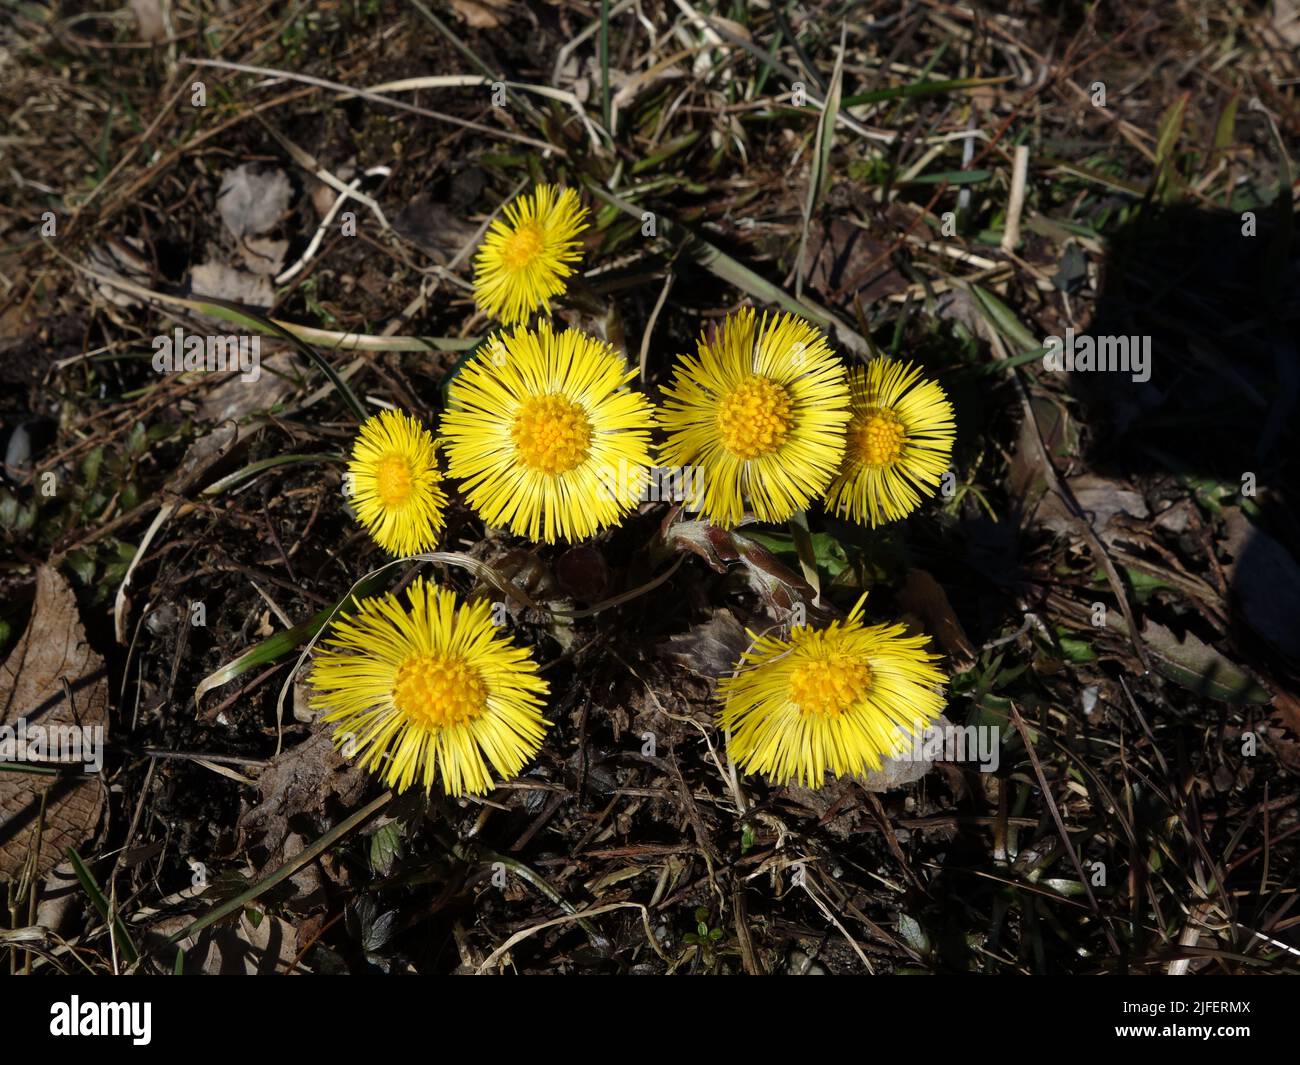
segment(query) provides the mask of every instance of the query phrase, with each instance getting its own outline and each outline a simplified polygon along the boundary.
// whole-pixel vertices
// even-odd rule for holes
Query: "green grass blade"
[[[239,322],[247,324],[263,332],[272,333],[291,343],[324,374],[347,404],[359,421],[365,421],[368,415],[364,407],[346,382],[322,354],[296,334],[263,315],[233,303],[211,297],[207,297],[198,303],[206,307],[223,308]]]
[[[254,462],[220,479],[203,489],[203,495],[217,495],[226,490],[251,479],[261,472],[284,465],[311,463],[347,462],[345,456],[338,453],[313,453],[309,454],[285,455],[276,456]]]
[[[828,182],[830,157],[842,93],[843,58],[845,43],[845,28],[842,24],[840,44],[825,102],[819,117],[813,142],[808,193],[805,203],[795,274],[795,298],[802,296],[806,247],[811,223]]]
[[[1190,93],[1185,93],[1168,108],[1162,118],[1158,129],[1155,162],[1156,171],[1153,188],[1154,196],[1158,201],[1168,203],[1178,195],[1178,174],[1175,166],[1174,153],[1182,132]]]
[[[318,857],[351,831],[378,813],[393,800],[393,793],[385,793],[343,821],[261,881],[237,896],[215,907],[183,929],[173,934],[166,942],[172,944],[193,936],[225,917],[238,911]]]
[[[976,305],[995,329],[1021,352],[1026,353],[1033,350],[1040,354],[1043,350],[1040,343],[1016,317],[1012,311],[996,297],[976,284],[971,283],[968,287],[976,299]]]
[[[602,123],[605,129],[609,130],[611,126],[611,101],[609,67],[609,0],[600,0],[599,58],[601,71],[602,112]]]
[[[996,84],[1011,80],[1011,75],[998,77],[977,77],[926,82],[921,82],[866,92],[845,98],[840,103],[841,108],[849,108],[867,104],[883,102],[900,99],[937,95],[988,85]]]
[[[139,954],[120,916],[114,915],[110,916],[110,905],[91,872],[74,849],[70,847],[64,852],[73,867],[75,875],[103,920],[107,923],[111,921],[115,931],[114,938],[128,965],[133,965],[139,960]]]
[[[197,706],[206,693],[260,667],[274,663],[316,635],[332,616],[343,613],[353,595],[359,598],[372,593],[383,583],[380,577],[376,575],[358,585],[353,594],[345,597],[332,607],[323,609],[308,619],[291,628],[270,636],[236,658],[224,664],[204,678],[195,689],[194,701]]]

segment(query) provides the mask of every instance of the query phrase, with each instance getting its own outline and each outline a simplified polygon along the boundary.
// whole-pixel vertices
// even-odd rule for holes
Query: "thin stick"
[[[208,60],[181,56],[182,61],[195,66],[220,68],[267,77],[299,82],[330,90],[348,97],[355,96],[480,132],[491,136],[504,138],[563,155],[567,154],[563,148],[540,140],[413,105],[377,93],[298,73],[219,60]]]
[[[1005,225],[1001,246],[1003,252],[1010,253],[1020,242],[1020,223],[1025,197],[1029,150],[1026,145],[1017,145],[1014,152],[1012,181]]]

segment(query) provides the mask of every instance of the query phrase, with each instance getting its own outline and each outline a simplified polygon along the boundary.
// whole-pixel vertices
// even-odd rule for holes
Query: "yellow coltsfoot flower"
[[[542,716],[542,699],[549,690],[528,650],[513,643],[493,622],[489,601],[458,605],[455,594],[421,578],[407,590],[408,611],[395,593],[362,601],[356,615],[337,621],[313,665],[311,706],[326,711],[323,721],[335,723],[334,743],[400,792],[418,781],[428,791],[437,777],[447,795],[482,794],[493,786],[490,768],[503,778],[514,777],[538,753],[548,723]]]
[[[619,521],[639,500],[649,480],[652,410],[643,395],[625,386],[636,372],[611,345],[572,329],[557,333],[544,321],[534,331],[521,327],[494,337],[475,359],[465,365],[449,389],[449,409],[440,423],[451,476],[460,480],[468,502],[488,524],[507,526],[518,535],[547,542],[583,539]]]
[[[845,369],[820,332],[802,320],[788,314],[756,322],[754,310],[747,308],[728,316],[719,328],[698,340],[699,357],[682,356],[657,417],[668,438],[661,455],[662,465],[674,467],[700,466],[702,478],[701,510],[710,521],[725,528],[737,525],[749,505],[761,521],[784,521],[825,491],[842,457],[850,396]]]
[[[955,433],[954,411],[941,386],[920,376],[920,369],[893,359],[879,358],[851,372],[852,415],[847,432],[847,444],[842,465],[827,493],[827,506],[836,512],[873,527],[906,516],[920,504],[923,494],[933,494],[949,464]]]
[[[436,460],[436,446],[432,436],[412,415],[386,409],[363,423],[354,446],[348,468],[351,501],[359,519],[379,545],[392,554],[405,555],[433,548],[444,525],[444,509],[447,502]]]
[[[539,307],[550,312],[550,299],[563,293],[582,251],[577,235],[587,228],[586,212],[574,190],[543,184],[504,208],[504,218],[493,221],[475,259],[475,297],[479,308],[508,325],[523,322]]]
[[[923,650],[927,637],[906,635],[902,624],[863,626],[861,599],[847,620],[819,629],[796,625],[788,639],[771,636],[756,637],[753,647],[743,655],[735,674],[719,682],[720,723],[731,732],[729,755],[744,771],[760,773],[781,785],[795,780],[813,788],[821,785],[828,770],[836,776],[857,775],[880,768],[883,758],[898,755],[943,710],[943,676],[933,664],[940,657]]]

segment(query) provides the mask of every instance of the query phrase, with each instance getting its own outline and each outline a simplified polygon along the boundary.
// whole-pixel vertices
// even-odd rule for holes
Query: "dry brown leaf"
[[[1088,473],[1066,479],[1066,483],[1079,507],[1103,542],[1110,546],[1122,533],[1125,519],[1140,521],[1149,517],[1149,512],[1142,494],[1124,482]],[[1034,521],[1061,535],[1069,535],[1075,529],[1075,520],[1063,501],[1057,495],[1049,493],[1042,500],[1034,516]]]
[[[266,277],[256,275],[215,262],[207,262],[193,267],[191,271],[191,290],[195,297],[209,296],[253,307],[270,307],[275,301],[273,288]]]
[[[1283,50],[1300,49],[1300,4],[1295,0],[1274,0],[1272,7],[1272,17],[1265,30],[1265,37],[1271,45]]]
[[[808,287],[834,304],[846,297],[856,295],[865,304],[902,291],[907,288],[907,281],[887,256],[892,235],[887,240],[879,238],[861,227],[839,219],[833,219],[828,226],[817,222],[810,228],[808,244],[805,254],[806,283]]]
[[[930,729],[937,735],[946,729],[951,728],[951,722],[941,714],[925,731],[921,733],[901,752],[899,757],[884,757],[880,770],[869,770],[861,779],[865,789],[872,792],[884,792],[904,787],[920,779],[933,768],[934,759],[928,757]]]
[[[241,242],[240,251],[245,265],[250,272],[256,275],[273,278],[282,271],[289,245],[288,241],[257,237],[249,237]]]
[[[298,952],[299,938],[297,928],[287,920],[263,912],[255,925],[247,911],[242,911],[237,922],[220,924],[203,930],[197,937],[186,937],[167,949],[173,952],[178,947],[184,951],[183,973],[189,975],[272,975],[288,973]],[[181,931],[194,921],[191,915],[177,915],[163,920],[149,929],[149,941],[161,949],[169,936]],[[293,972],[305,972],[300,964]]]
[[[920,631],[931,635],[949,659],[955,672],[961,672],[973,665],[978,653],[971,643],[953,609],[945,591],[929,572],[919,569],[911,569],[908,574],[902,589],[897,596],[898,604],[905,614],[914,615],[920,622]]]
[[[161,0],[130,0],[130,7],[139,27],[141,41],[153,43],[162,42],[168,38]]]
[[[482,29],[498,28],[503,22],[499,13],[505,12],[509,5],[508,0],[451,0],[452,6],[460,17],[471,27]]]
[[[233,424],[223,424],[190,444],[173,474],[166,484],[166,492],[178,495],[185,495],[232,454],[237,446],[246,443],[247,437],[240,438],[239,427]]]
[[[144,255],[144,244],[138,238],[128,237],[121,239],[109,236],[104,242],[90,245],[85,257],[85,265],[100,274],[146,287],[152,283],[151,265]],[[114,284],[92,277],[78,275],[78,285],[93,298],[98,298],[118,308],[133,308],[141,306],[139,300]]]
[[[104,661],[88,644],[71,587],[56,570],[43,566],[38,572],[34,607],[28,628],[0,670],[0,724],[17,732],[21,724],[30,744],[35,742],[34,728],[80,728],[79,737],[97,744],[101,756],[108,723],[108,684]],[[18,878],[34,844],[44,796],[45,810],[35,874],[41,877],[61,861],[67,848],[80,846],[94,832],[104,804],[104,789],[100,777],[58,776],[0,772],[0,882]],[[72,704],[65,695],[64,680],[71,691]]]
[[[743,652],[748,649],[750,641],[743,627],[729,609],[717,609],[709,621],[692,627],[687,632],[670,635],[662,653],[664,657],[682,666],[698,676],[715,679],[731,672],[736,668]]]
[[[778,561],[770,551],[738,530],[726,530],[701,521],[673,521],[671,512],[661,530],[664,539],[672,548],[696,554],[703,559],[717,572],[725,572],[731,563],[741,563],[754,590],[762,596],[771,610],[779,616],[793,609],[798,602],[805,605],[807,619],[817,620],[825,615],[810,604],[815,597],[811,587],[804,579]]]
[[[224,173],[217,200],[218,210],[227,228],[236,239],[263,234],[274,228],[288,210],[293,189],[288,178],[280,169],[260,170],[255,165],[247,163]]]
[[[339,810],[350,808],[359,799],[368,779],[366,772],[341,756],[331,743],[331,729],[321,727],[304,742],[279,754],[262,772],[258,782],[261,797],[258,805],[241,814],[238,827],[241,839],[247,839],[262,868],[280,865],[295,849],[294,831],[290,823],[303,818],[324,827],[333,821],[331,805],[336,804]]]
[[[262,372],[256,381],[246,381],[237,373],[231,373],[202,397],[198,405],[200,417],[206,422],[220,424],[229,419],[238,420],[254,412],[269,410],[295,390],[293,378],[297,371],[297,361],[292,352],[282,351],[262,357],[260,365]]]
[[[425,194],[411,200],[393,219],[392,226],[398,234],[419,248],[439,265],[447,265],[474,238],[477,228],[463,220],[448,204],[440,203]]]

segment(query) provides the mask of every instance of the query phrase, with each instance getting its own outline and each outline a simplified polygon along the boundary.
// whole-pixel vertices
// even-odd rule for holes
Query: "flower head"
[[[828,769],[837,776],[858,775],[881,767],[882,758],[896,755],[918,731],[939,715],[943,707],[942,676],[933,664],[938,657],[923,650],[927,637],[906,635],[902,624],[863,626],[860,601],[845,622],[833,622],[822,630],[796,625],[788,639],[762,635],[742,657],[735,674],[719,682],[720,723],[731,731],[730,754],[744,770],[763,773],[781,785],[796,779],[813,788],[821,785]]]
[[[348,469],[351,500],[359,519],[379,545],[392,554],[408,554],[433,548],[444,523],[446,497],[440,485],[441,476],[437,467],[434,438],[414,417],[398,411],[386,410],[364,421],[354,445]]]
[[[574,190],[543,184],[504,208],[504,218],[493,221],[475,260],[475,297],[480,308],[508,325],[524,321],[539,307],[550,310],[550,299],[564,292],[566,279],[575,271],[572,265],[580,258],[580,244],[576,236],[587,227],[586,214]]]
[[[728,528],[744,516],[746,498],[760,521],[785,521],[826,489],[842,455],[849,397],[845,369],[819,332],[807,322],[787,314],[757,322],[752,308],[728,316],[716,331],[698,340],[699,357],[682,356],[657,417],[668,438],[661,459],[666,466],[700,465],[703,477],[702,510],[709,521]]]
[[[920,377],[920,369],[892,359],[879,358],[851,373],[852,410],[843,462],[827,494],[828,507],[861,523],[869,521],[872,527],[906,516],[920,504],[923,492],[930,494],[936,489],[949,462],[955,433],[953,409],[940,385]]]
[[[502,777],[515,776],[539,750],[548,722],[542,718],[540,697],[549,691],[527,649],[517,646],[494,625],[487,600],[458,606],[455,594],[421,578],[407,590],[408,611],[395,593],[362,601],[356,615],[336,622],[323,650],[316,655],[311,681],[313,707],[327,711],[324,721],[335,723],[334,743],[359,757],[361,765],[401,792],[418,779],[428,792],[438,776],[447,795],[481,794],[493,787],[489,767]]]
[[[615,348],[572,328],[558,334],[544,321],[534,331],[523,327],[498,335],[462,369],[449,390],[449,409],[441,423],[451,476],[462,479],[467,500],[489,524],[509,526],[518,535],[547,542],[582,539],[620,520],[638,501],[649,477],[652,411],[645,397],[625,386],[635,374]]]

